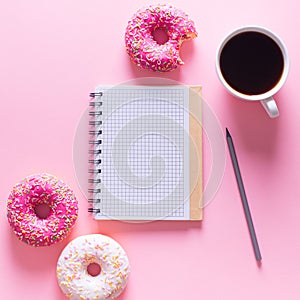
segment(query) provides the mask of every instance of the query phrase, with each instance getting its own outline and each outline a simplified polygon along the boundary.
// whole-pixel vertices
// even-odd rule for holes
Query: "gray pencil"
[[[253,247],[255,255],[257,261],[261,261],[262,259],[257,239],[249,207],[244,187],[240,170],[238,163],[234,146],[232,138],[227,128],[226,129],[226,137],[229,150],[237,182],[240,195],[242,202],[245,215]]]

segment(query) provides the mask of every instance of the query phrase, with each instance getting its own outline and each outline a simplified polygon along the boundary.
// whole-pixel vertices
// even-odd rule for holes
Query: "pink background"
[[[0,245],[1,299],[18,299],[43,300],[65,299],[56,282],[56,263],[62,249],[75,236],[91,233],[102,233],[111,236],[123,245],[130,259],[132,270],[128,285],[120,300],[181,299],[300,299],[300,155],[299,123],[300,117],[299,96],[300,52],[299,33],[300,23],[298,1],[253,0],[249,2],[235,0],[219,1],[169,1],[187,12],[195,22],[199,33],[199,38],[183,45],[181,53],[186,64],[181,69],[163,75],[141,70],[131,64],[125,52],[123,38],[127,21],[137,9],[153,1],[126,1],[17,0],[2,2],[0,11],[1,61],[0,117],[1,139],[0,155],[1,159],[0,194],[1,198]],[[223,127],[228,127],[234,139],[263,258],[261,267],[256,264],[231,164],[228,158],[223,180],[216,197],[205,209],[203,223],[173,222],[155,222],[143,224],[129,224],[121,222],[94,222],[87,212],[88,205],[77,184],[72,158],[73,139],[78,122],[89,101],[88,94],[97,84],[117,84],[137,77],[159,76],[176,80],[185,84],[202,84],[204,98],[213,109]],[[228,95],[218,80],[214,66],[216,49],[223,36],[237,27],[250,24],[265,26],[277,33],[285,42],[290,54],[291,66],[288,82],[276,96],[281,116],[274,120],[270,120],[259,103],[244,103]],[[74,190],[78,198],[80,207],[79,217],[71,236],[61,244],[46,248],[33,248],[21,243],[13,234],[6,219],[6,200],[12,186],[27,175],[41,171],[52,173],[67,182]],[[203,176],[207,179],[207,165]]]

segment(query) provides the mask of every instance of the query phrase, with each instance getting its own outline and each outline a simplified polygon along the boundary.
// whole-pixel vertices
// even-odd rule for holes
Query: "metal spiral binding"
[[[87,181],[90,183],[101,183],[101,179],[100,178],[96,179],[91,179],[91,178]]]
[[[101,115],[102,116],[101,106],[103,105],[102,99],[103,93],[101,92],[95,92],[90,94],[91,99],[90,104],[90,108],[89,115],[90,119],[89,122],[90,128],[88,132],[91,138],[89,141],[90,148],[88,152],[90,157],[88,161],[90,165],[88,172],[91,176],[88,180],[89,186],[88,191],[90,195],[88,202],[94,206],[89,208],[88,207],[88,212],[96,214],[101,213],[100,209],[95,207],[94,204],[101,203],[101,165],[101,157],[102,151],[100,148],[102,144],[102,140],[101,138],[102,132],[102,128],[98,128],[102,125]]]
[[[93,120],[90,120],[89,123],[91,126],[102,125],[102,121],[101,120],[97,121]]]
[[[98,135],[102,134],[102,130],[89,130],[89,134],[92,135]]]
[[[91,203],[100,203],[101,202],[100,199],[95,199],[92,198],[88,199],[88,202]]]
[[[103,92],[91,92],[90,95],[91,98],[93,98],[97,96],[103,96]]]
[[[96,208],[88,208],[88,212],[92,213],[96,213],[97,215],[97,213],[101,213],[101,210]]]
[[[88,189],[88,192],[92,194],[96,194],[101,193],[101,189],[99,188],[92,188]]]
[[[92,107],[101,106],[102,104],[102,102],[100,101],[96,102],[90,102],[90,106]]]
[[[88,153],[91,154],[101,154],[102,153],[101,149],[95,149],[97,150],[93,149],[90,149]]]
[[[101,164],[101,159],[90,159],[89,162],[91,164],[97,164],[97,165]]]
[[[87,171],[91,174],[100,174],[101,173],[101,169],[89,169],[89,171]]]
[[[91,140],[90,139],[89,144],[98,145],[102,144],[102,140]]]
[[[100,112],[96,111],[91,111],[90,110],[89,115],[94,117],[102,115],[102,114],[101,110]]]

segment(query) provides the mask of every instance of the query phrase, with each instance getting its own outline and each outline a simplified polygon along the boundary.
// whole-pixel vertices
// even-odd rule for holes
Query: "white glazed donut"
[[[57,267],[57,274],[58,282],[63,292],[69,299],[76,300],[110,300],[114,299],[120,295],[125,287],[129,276],[130,268],[128,258],[123,248],[114,240],[106,236],[99,234],[92,234],[79,237],[70,242],[63,250],[58,260]],[[90,275],[87,270],[88,266],[94,263],[99,264],[101,268],[100,274],[96,276]]]

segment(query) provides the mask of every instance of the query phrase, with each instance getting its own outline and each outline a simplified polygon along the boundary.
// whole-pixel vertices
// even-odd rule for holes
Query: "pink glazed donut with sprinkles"
[[[128,258],[123,248],[113,239],[104,235],[98,234],[92,234],[90,235],[80,236],[69,243],[62,252],[58,260],[57,267],[57,277],[59,285],[66,296],[72,300],[90,300],[94,299],[103,300],[110,300],[114,299],[120,295],[124,289],[127,283],[130,270]],[[92,264],[98,264],[101,270],[96,274],[91,275],[89,272],[89,266]]]
[[[125,34],[125,42],[127,52],[133,62],[144,69],[160,72],[167,72],[175,69],[180,65],[184,64],[179,55],[179,53],[182,42],[197,37],[197,32],[193,21],[188,16],[186,13],[179,9],[169,5],[151,5],[146,8],[137,11],[128,23]],[[162,29],[168,34],[168,41],[163,44],[158,44],[153,37],[153,32],[158,29]]]
[[[27,177],[14,186],[9,195],[7,205],[7,215],[9,223],[17,237],[22,241],[30,245],[38,247],[41,246],[48,246],[62,241],[70,232],[74,225],[78,215],[78,203],[72,190],[62,181],[50,174],[42,173],[43,174],[32,175]],[[49,212],[45,219],[38,216],[35,209],[40,205],[47,205]]]

